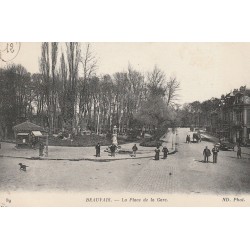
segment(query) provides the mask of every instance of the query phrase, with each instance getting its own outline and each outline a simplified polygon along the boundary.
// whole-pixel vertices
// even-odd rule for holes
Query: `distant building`
[[[221,138],[224,137],[229,140],[235,143],[238,142],[245,144],[250,144],[250,89],[246,88],[246,86],[242,86],[239,90],[237,89],[226,95],[221,97],[221,104],[218,113],[214,113],[211,118],[212,128]]]

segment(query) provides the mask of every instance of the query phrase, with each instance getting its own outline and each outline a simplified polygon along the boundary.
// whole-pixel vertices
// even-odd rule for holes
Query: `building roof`
[[[18,132],[19,131],[44,131],[44,128],[28,121],[27,121],[25,122],[24,122],[13,127],[14,130]]]

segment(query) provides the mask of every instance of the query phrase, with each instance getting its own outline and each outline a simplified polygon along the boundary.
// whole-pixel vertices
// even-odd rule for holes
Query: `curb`
[[[119,158],[101,159],[83,158],[65,158],[67,159],[59,158],[50,158],[34,157],[30,157],[14,156],[0,155],[0,157],[13,158],[18,159],[35,160],[45,160],[50,161],[48,160],[55,161],[53,160],[62,161],[84,161],[101,162],[108,162],[112,161],[127,160],[144,159],[150,158],[154,158],[154,156],[153,155],[149,156],[136,157],[124,158]],[[168,154],[171,155],[172,155],[176,153],[178,151],[173,151]]]

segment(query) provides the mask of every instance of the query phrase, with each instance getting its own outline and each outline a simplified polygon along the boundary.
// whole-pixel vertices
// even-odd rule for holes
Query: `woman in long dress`
[[[160,150],[158,145],[157,148],[155,150],[155,160],[159,160]]]

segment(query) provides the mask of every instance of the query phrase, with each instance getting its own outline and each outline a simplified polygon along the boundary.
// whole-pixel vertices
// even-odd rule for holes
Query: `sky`
[[[250,43],[91,43],[92,49],[98,60],[98,67],[97,74],[112,74],[118,71],[126,70],[129,63],[135,69],[144,72],[151,71],[156,64],[160,69],[164,71],[167,77],[175,76],[182,86],[179,92],[179,103],[181,104],[198,100],[203,101],[215,97],[219,97],[223,94],[229,93],[230,91],[243,85],[250,87]],[[39,59],[41,52],[41,43],[22,43],[17,56],[10,62],[22,64],[29,72],[34,73],[39,72]],[[0,66],[3,67],[7,64],[0,61]],[[82,43],[83,48],[87,45]],[[59,48],[62,50],[63,46]]]

